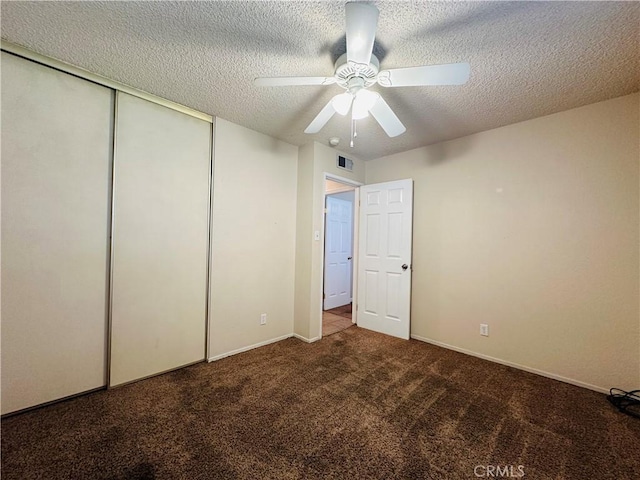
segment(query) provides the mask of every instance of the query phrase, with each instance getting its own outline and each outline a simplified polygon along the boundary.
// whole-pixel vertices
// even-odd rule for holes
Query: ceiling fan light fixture
[[[374,105],[380,96],[377,93],[362,89],[357,94],[353,102],[352,117],[353,120],[357,120],[365,118],[369,115],[369,111]]]
[[[350,92],[345,92],[334,97],[331,102],[333,107],[337,113],[344,116],[348,113],[350,108],[353,101],[353,96]]]

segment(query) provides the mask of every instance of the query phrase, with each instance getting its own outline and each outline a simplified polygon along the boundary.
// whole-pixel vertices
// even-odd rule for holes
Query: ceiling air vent
[[[350,171],[353,171],[353,161],[342,156],[338,155],[337,158],[337,167],[340,168]]]

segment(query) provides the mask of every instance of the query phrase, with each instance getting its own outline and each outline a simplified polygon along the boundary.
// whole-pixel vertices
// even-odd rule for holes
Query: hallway
[[[354,325],[352,322],[352,304],[350,304],[332,309],[323,311],[322,328],[322,336],[324,337],[341,331]]]

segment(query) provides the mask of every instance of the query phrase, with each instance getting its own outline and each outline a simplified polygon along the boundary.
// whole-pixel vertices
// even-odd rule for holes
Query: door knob
[[[348,260],[352,260],[352,257],[350,256],[346,259]]]
[[[406,271],[408,269],[408,265],[407,264],[403,264],[401,268]]]

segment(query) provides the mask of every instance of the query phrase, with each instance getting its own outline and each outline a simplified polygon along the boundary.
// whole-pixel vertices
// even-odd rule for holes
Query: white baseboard
[[[411,338],[451,350],[483,359],[496,363],[508,366],[556,380],[584,388],[607,394],[609,393],[609,389],[590,384],[548,372],[534,368],[482,354],[427,338],[412,334]]]
[[[278,342],[296,335],[294,334],[289,334],[279,337],[275,338],[244,347],[228,352],[216,355],[208,359],[208,362],[211,362],[237,354],[257,348],[270,344]]]
[[[292,336],[304,342],[308,343],[312,343],[317,341],[321,339],[321,337],[320,336],[316,337],[310,339],[302,336],[298,334],[294,333]]]

